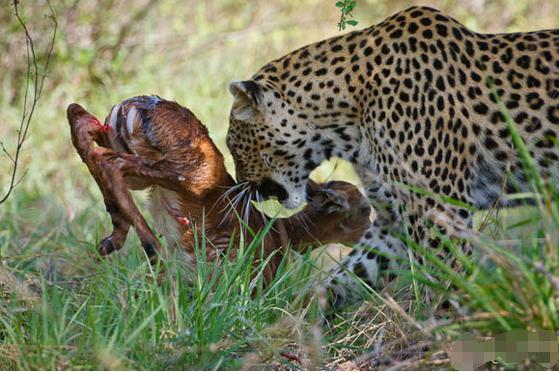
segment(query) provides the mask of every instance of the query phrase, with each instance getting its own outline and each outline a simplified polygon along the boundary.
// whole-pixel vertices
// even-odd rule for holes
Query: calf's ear
[[[229,85],[229,90],[234,98],[231,114],[236,120],[245,121],[249,120],[257,115],[260,111],[260,107],[262,96],[262,91],[259,84],[252,80],[246,80],[248,81],[232,82]]]
[[[320,189],[313,194],[310,202],[313,207],[327,214],[345,212],[349,211],[350,207],[349,203],[345,197],[341,194],[336,191],[329,189]]]

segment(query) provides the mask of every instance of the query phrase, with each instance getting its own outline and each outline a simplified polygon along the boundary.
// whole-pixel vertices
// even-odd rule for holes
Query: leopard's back
[[[304,176],[289,178],[291,182],[305,177],[322,160],[314,154],[322,154],[322,158],[342,157],[382,175],[387,180],[411,183],[438,194],[442,194],[483,207],[491,205],[505,192],[525,191],[529,186],[506,122],[507,114],[516,124],[516,129],[525,142],[540,174],[545,177],[557,177],[559,154],[556,143],[559,126],[559,30],[503,34],[485,34],[473,32],[454,19],[430,8],[413,7],[394,15],[374,26],[303,47],[264,66],[252,79],[270,110],[264,114],[284,118],[274,130],[274,136],[284,136],[283,142],[295,144],[292,148],[284,146],[274,161],[282,163],[276,167]],[[262,166],[255,163],[261,156],[251,156],[252,149],[262,150],[271,129],[255,125],[245,143],[260,143],[252,148],[245,146],[243,152],[237,155],[235,143],[231,146],[235,159],[254,174]],[[290,149],[309,155],[300,162],[289,162]],[[236,130],[233,121],[229,132],[237,144],[246,133]],[[370,156],[364,155],[362,143],[367,143]],[[254,139],[259,131],[264,132],[260,141]]]

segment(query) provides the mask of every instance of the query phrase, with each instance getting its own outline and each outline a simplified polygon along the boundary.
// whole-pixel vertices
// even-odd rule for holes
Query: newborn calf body
[[[128,99],[113,107],[103,124],[76,103],[68,106],[67,113],[73,144],[98,184],[113,225],[113,232],[100,242],[99,251],[102,256],[121,249],[131,226],[135,228],[142,245],[150,259],[155,259],[160,248],[159,242],[132,199],[129,190],[150,189],[149,199],[150,209],[159,231],[166,239],[169,247],[178,247],[184,251],[193,264],[196,260],[196,244],[205,233],[207,261],[219,260],[228,252],[231,259],[237,252],[241,233],[246,243],[271,221],[252,204],[253,193],[249,184],[237,184],[225,169],[223,157],[209,136],[206,128],[187,108],[155,96],[141,96]],[[353,244],[357,242],[369,224],[370,206],[357,188],[347,182],[333,181],[323,184],[310,183],[310,200],[302,211],[288,218],[276,219],[262,242],[262,249],[257,250],[255,264],[260,260],[268,260],[264,273],[266,283],[272,279],[289,245],[300,250],[315,242],[338,242]]]

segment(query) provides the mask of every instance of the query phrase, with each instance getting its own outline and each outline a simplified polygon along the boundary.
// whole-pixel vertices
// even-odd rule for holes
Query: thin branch
[[[2,149],[2,152],[9,157],[12,162],[15,163],[15,161],[13,157],[7,150],[5,147],[4,143],[1,141],[0,140],[0,145]]]
[[[13,0],[13,6],[15,15],[25,34],[26,40],[27,70],[23,104],[23,111],[17,134],[16,148],[12,156],[6,149],[4,143],[0,141],[3,152],[9,157],[12,162],[12,170],[8,188],[5,194],[0,200],[0,204],[4,203],[8,198],[27,173],[27,169],[20,178],[17,177],[18,170],[21,153],[23,146],[28,137],[30,124],[42,91],[44,82],[53,52],[58,28],[58,23],[55,12],[51,5],[49,0],[46,1],[50,12],[53,23],[53,33],[49,45],[45,63],[42,67],[42,73],[39,68],[37,60],[34,41],[25,22],[20,15],[18,6],[19,0]],[[33,89],[32,96],[30,99],[30,84],[33,83]]]

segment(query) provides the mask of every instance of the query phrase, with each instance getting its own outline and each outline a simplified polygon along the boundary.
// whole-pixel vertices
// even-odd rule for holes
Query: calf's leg
[[[108,190],[114,205],[108,205],[107,209],[114,207],[118,210],[117,217],[122,219],[125,223],[134,226],[144,250],[150,259],[155,259],[159,248],[159,242],[149,227],[143,216],[136,205],[128,189],[122,169],[127,162],[111,150],[99,147],[91,152],[97,175],[102,185],[109,185]],[[119,233],[118,224],[115,227],[116,232]],[[115,221],[113,218],[113,226]]]
[[[122,248],[131,224],[135,227],[141,242],[150,259],[155,259],[159,244],[155,236],[148,226],[135,204],[129,192],[118,163],[118,158],[111,149],[103,147],[97,147],[94,142],[104,145],[109,144],[106,135],[107,127],[102,126],[98,120],[77,104],[71,104],[67,110],[67,114],[74,146],[83,161],[96,181],[102,193],[106,208],[110,215],[113,225],[113,232],[101,241],[99,251],[100,255],[106,255]]]

